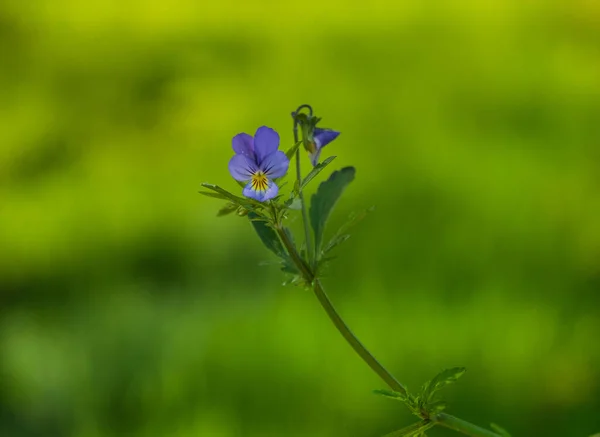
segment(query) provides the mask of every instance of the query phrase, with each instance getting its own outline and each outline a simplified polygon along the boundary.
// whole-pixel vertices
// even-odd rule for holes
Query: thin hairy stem
[[[357,338],[339,315],[325,292],[319,278],[313,282],[313,290],[317,298],[331,320],[338,330],[354,350],[369,366],[377,374],[394,390],[403,394],[407,394],[405,387],[388,371],[384,367],[368,350]]]
[[[298,186],[298,196],[300,200],[303,226],[304,228],[306,249],[308,262],[310,266],[313,266],[313,261],[316,256],[313,252],[311,235],[309,227],[308,216],[303,193],[301,187],[302,177],[300,159],[300,151],[298,148],[295,155],[296,165],[296,175]],[[294,116],[294,124],[293,131],[295,144],[298,143],[298,121]],[[294,114],[298,114],[303,108],[307,108],[312,116],[312,108],[308,105],[301,105]]]
[[[276,231],[294,263],[301,274],[306,284],[310,284],[315,295],[332,322],[344,338],[369,367],[393,390],[402,394],[408,396],[407,390],[368,350],[353,333],[340,316],[331,302],[315,272],[317,255],[313,252],[307,212],[302,191],[300,187],[298,195],[301,203],[302,217],[304,227],[307,255],[306,261],[300,256],[281,224],[276,218]],[[412,427],[418,432],[437,424],[473,437],[501,437],[497,434],[445,413],[440,413],[431,417],[422,417],[424,421],[402,431],[412,431]],[[295,143],[298,143],[298,123],[297,115],[303,109],[307,109],[312,117],[312,108],[308,105],[302,105],[293,113],[294,119],[293,131]],[[300,151],[296,150],[296,173],[299,188],[302,178],[300,163]],[[274,218],[278,217],[274,212]]]

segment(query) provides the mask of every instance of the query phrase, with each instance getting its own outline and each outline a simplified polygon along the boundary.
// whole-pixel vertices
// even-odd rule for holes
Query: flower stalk
[[[332,156],[319,163],[321,151],[324,147],[339,136],[340,132],[330,129],[316,127],[321,118],[313,116],[313,109],[308,105],[301,105],[292,114],[295,146],[287,154],[279,150],[279,133],[265,126],[259,127],[254,136],[244,133],[237,134],[232,141],[234,155],[229,162],[229,173],[241,184],[243,198],[235,195],[216,185],[205,183],[201,186],[211,191],[199,191],[204,195],[229,202],[218,212],[220,216],[237,211],[238,215],[249,217],[256,232],[266,247],[279,257],[282,270],[294,275],[293,283],[301,283],[310,288],[336,328],[357,354],[393,391],[377,390],[376,393],[402,401],[422,421],[387,436],[421,436],[429,428],[439,425],[472,437],[507,437],[507,433],[496,433],[442,412],[446,405],[435,398],[436,392],[445,385],[453,382],[464,373],[464,368],[446,369],[425,384],[418,394],[411,394],[374,356],[359,340],[340,316],[325,291],[318,275],[331,249],[347,239],[348,235],[339,231],[328,244],[323,245],[324,228],[332,209],[345,188],[355,177],[355,167],[347,167],[334,171],[327,180],[321,183],[311,200],[310,221],[302,189],[333,160]],[[289,230],[283,224],[283,220],[297,199],[300,204],[305,240],[306,253],[298,249]],[[277,183],[287,172],[294,155],[296,159],[296,183],[289,199],[283,202]],[[302,143],[314,168],[303,181],[300,160],[298,127],[302,128]]]
[[[303,192],[301,188],[302,178],[300,159],[300,151],[298,148],[295,155],[296,165],[296,177],[298,189],[298,196],[300,201],[301,207],[302,220],[305,236],[305,241],[308,263],[312,267],[314,267],[314,259],[316,259],[316,254],[313,252],[311,234],[309,227],[307,210],[305,204]],[[298,137],[298,126],[299,122],[297,116],[303,108],[307,108],[309,111],[309,116],[312,116],[313,111],[311,106],[306,104],[298,107],[297,110],[293,113],[294,121],[293,133],[294,135],[294,143],[297,144],[299,140]]]
[[[407,390],[375,357],[362,343],[351,330],[336,310],[324,289],[320,280],[315,274],[315,266],[314,261],[317,255],[312,252],[309,226],[306,207],[301,186],[302,179],[299,150],[296,150],[296,173],[298,184],[298,195],[301,205],[302,217],[305,233],[308,260],[308,264],[299,256],[287,235],[279,225],[277,232],[292,259],[301,273],[305,282],[310,285],[319,302],[336,328],[352,348],[371,369],[393,390],[405,396],[409,396]],[[421,418],[426,421],[435,423],[473,437],[502,437],[497,434],[445,413],[440,413],[431,417],[425,411]],[[301,105],[294,114],[294,142],[299,142],[297,129],[298,123],[296,116],[303,107],[308,108],[312,118],[312,108],[307,105]]]

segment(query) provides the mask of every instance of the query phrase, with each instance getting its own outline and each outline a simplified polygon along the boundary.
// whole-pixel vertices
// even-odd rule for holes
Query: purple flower
[[[247,183],[243,190],[244,196],[263,202],[273,198],[278,194],[278,187],[272,180],[286,175],[289,165],[289,160],[283,151],[278,151],[279,143],[279,134],[271,128],[264,126],[257,129],[254,138],[246,133],[241,133],[235,136],[232,141],[233,150],[237,153],[229,161],[229,171],[234,179]]]
[[[316,166],[319,160],[321,149],[332,141],[339,136],[340,132],[328,129],[323,129],[315,127],[313,131],[313,140],[308,142],[307,148],[312,165]]]

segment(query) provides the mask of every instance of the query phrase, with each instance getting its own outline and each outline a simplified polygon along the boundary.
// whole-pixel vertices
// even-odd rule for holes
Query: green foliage
[[[435,426],[436,424],[435,422],[428,420],[424,420],[413,424],[394,432],[385,435],[384,437],[416,437],[425,436],[425,431]]]
[[[255,230],[265,247],[275,254],[280,260],[281,270],[285,273],[296,275],[299,273],[297,268],[284,247],[279,237],[273,228],[270,221],[264,217],[249,211],[248,216]],[[282,228],[291,244],[295,247],[292,232],[287,228]],[[295,282],[295,277],[291,282]]]
[[[346,186],[353,181],[355,174],[355,167],[346,167],[332,173],[327,180],[321,183],[317,191],[311,198],[310,221],[314,232],[315,250],[315,254],[319,255],[325,226],[331,212]]]
[[[303,179],[300,185],[300,190],[304,189],[316,176],[336,158],[336,156],[330,156],[320,163],[313,167],[309,174]]]
[[[498,434],[503,437],[511,437],[511,435],[505,429],[494,423],[491,423],[490,426],[491,429]],[[600,434],[597,434],[596,437],[600,437]]]
[[[292,147],[286,151],[286,156],[291,160],[301,144],[302,144],[302,141],[297,141]]]
[[[445,386],[454,382],[463,375],[466,369],[462,367],[446,369],[424,384],[418,395],[413,395],[409,393],[402,393],[390,390],[375,390],[374,393],[403,402],[416,416],[427,419],[444,410],[447,406],[444,401],[435,398],[436,393]]]
[[[270,225],[267,219],[251,211],[248,216],[255,230],[265,247],[271,251],[280,258],[284,260],[288,260],[288,256],[277,234]]]
[[[228,202],[218,211],[217,216],[223,216],[228,215],[238,210],[239,206],[236,204],[232,202]]]
[[[374,206],[358,213],[352,213],[349,217],[346,223],[340,227],[336,233],[325,246],[322,251],[322,255],[324,255],[339,245],[347,240],[351,236],[347,232],[348,230],[359,222],[370,212],[374,210]]]
[[[251,199],[239,197],[216,185],[205,183],[201,183],[202,187],[212,190],[213,192],[198,191],[201,194],[211,197],[228,200],[237,205],[245,208],[249,210],[255,210],[263,208],[265,206],[258,202]]]
[[[375,394],[390,398],[404,402],[408,402],[409,400],[408,394],[402,393],[396,391],[385,389],[378,389],[373,391]]]
[[[465,372],[467,368],[461,367],[457,367],[455,368],[445,369],[429,381],[424,384],[419,397],[424,401],[424,405],[431,407],[433,404],[436,393],[444,387],[457,381]],[[435,411],[441,411],[445,406],[438,405]]]

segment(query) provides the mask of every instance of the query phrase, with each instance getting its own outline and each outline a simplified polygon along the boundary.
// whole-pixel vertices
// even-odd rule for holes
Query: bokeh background
[[[284,278],[276,267],[259,265],[274,258],[261,245],[246,218],[214,216],[222,203],[196,194],[204,181],[239,190],[227,171],[233,135],[265,124],[279,131],[285,148],[292,144],[290,112],[303,102],[312,104],[325,125],[343,133],[324,153],[339,155],[330,168],[355,165],[358,176],[336,208],[329,234],[354,210],[377,206],[338,252],[324,282],[335,305],[359,337],[399,379],[414,390],[444,367],[467,366],[467,374],[445,393],[452,414],[481,425],[497,422],[517,436],[589,436],[600,429],[600,4],[595,0],[530,0],[434,2],[407,0],[273,2],[264,0],[74,1],[2,0],[0,8],[0,435],[10,437],[198,436],[217,437],[310,436],[377,437],[415,421],[401,404],[373,395],[371,390],[385,387],[339,336],[310,292],[281,285]],[[459,435],[436,427],[431,436]]]

